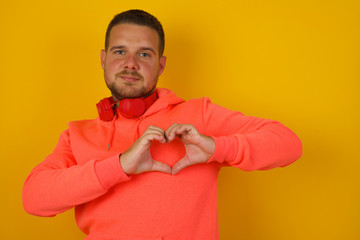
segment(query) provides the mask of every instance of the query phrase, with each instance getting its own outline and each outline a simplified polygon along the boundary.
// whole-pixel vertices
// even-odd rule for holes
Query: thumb
[[[170,166],[164,163],[154,160],[152,160],[152,169],[149,171],[157,171],[170,174],[172,173],[172,170]]]
[[[185,157],[181,159],[177,162],[177,163],[173,165],[171,174],[174,175],[176,174],[183,169],[188,166],[193,165],[189,160],[189,159]]]

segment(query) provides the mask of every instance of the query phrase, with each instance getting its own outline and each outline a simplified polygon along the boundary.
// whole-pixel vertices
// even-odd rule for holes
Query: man
[[[161,25],[155,17],[141,10],[130,10],[117,15],[110,23],[106,34],[105,49],[101,51],[101,60],[105,81],[112,94],[112,98],[105,99],[98,104],[99,119],[71,122],[68,130],[64,131],[53,153],[32,170],[24,185],[23,193],[24,209],[31,214],[42,216],[52,216],[75,207],[77,223],[81,230],[88,235],[86,239],[163,239],[167,240],[180,239],[218,239],[217,212],[217,174],[222,166],[232,166],[245,170],[263,170],[288,165],[301,156],[301,143],[297,136],[279,122],[246,116],[238,112],[233,112],[212,103],[206,98],[184,101],[169,90],[156,88],[157,80],[165,68],[166,58],[163,54],[164,46],[164,34]]]

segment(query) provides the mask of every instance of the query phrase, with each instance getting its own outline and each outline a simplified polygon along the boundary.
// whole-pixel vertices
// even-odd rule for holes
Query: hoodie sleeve
[[[121,167],[118,155],[99,160],[91,160],[82,165],[78,165],[74,157],[71,147],[69,131],[63,132],[55,149],[46,159],[32,170],[25,182],[23,189],[23,204],[24,208],[28,213],[39,216],[52,216],[70,209],[75,206],[92,200],[106,193],[109,188],[119,183],[129,179]]]
[[[204,98],[203,105],[203,114],[205,134],[213,137],[216,147],[215,154],[207,161],[220,163],[225,166],[231,166],[239,168],[246,171],[271,169],[277,167],[283,167],[288,165],[297,160],[302,154],[302,145],[300,140],[294,132],[280,123],[276,121],[247,116],[235,111],[231,111],[216,104],[212,104],[208,98]]]

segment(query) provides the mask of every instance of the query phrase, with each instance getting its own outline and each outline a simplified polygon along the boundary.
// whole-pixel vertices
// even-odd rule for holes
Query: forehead
[[[120,45],[127,47],[150,47],[154,48],[154,50],[158,51],[159,43],[159,37],[156,31],[150,27],[133,24],[123,23],[114,26],[110,31],[109,42],[109,48]]]

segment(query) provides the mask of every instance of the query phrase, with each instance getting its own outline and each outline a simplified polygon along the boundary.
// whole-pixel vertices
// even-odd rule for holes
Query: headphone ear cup
[[[112,104],[112,98],[110,97],[111,98],[106,98],[102,99],[99,103],[96,104],[99,115],[100,120],[105,121],[111,121],[114,117],[115,114],[114,111]]]
[[[119,106],[120,113],[125,117],[128,118],[135,118],[139,117],[145,112],[146,108],[146,104],[143,99],[137,98],[135,99],[124,99],[120,101]]]

